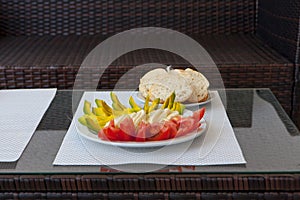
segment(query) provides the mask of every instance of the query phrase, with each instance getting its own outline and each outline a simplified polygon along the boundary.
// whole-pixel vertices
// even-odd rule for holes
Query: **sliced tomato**
[[[121,130],[112,126],[109,126],[104,129],[105,136],[106,136],[108,140],[113,141],[118,141],[119,137],[119,130]]]
[[[205,109],[206,111],[205,107],[202,108],[194,112],[193,113],[193,117],[196,121],[200,121],[203,117],[205,113]]]
[[[164,126],[167,126],[169,129],[169,138],[173,138],[176,137],[177,133],[177,124],[175,124],[175,123],[171,121],[166,121],[168,122],[165,122]]]
[[[109,122],[109,126],[114,127],[115,127],[115,123],[113,119]]]
[[[101,129],[98,133],[98,137],[102,140],[107,140],[106,135],[105,137],[104,129]]]
[[[120,127],[115,126],[114,120],[110,121],[109,125],[98,132],[98,136],[100,139],[114,141],[136,141],[140,142],[151,141],[157,141],[164,140],[185,135],[194,131],[200,126],[200,121],[203,117],[205,112],[205,107],[194,112],[192,116],[188,117],[184,117],[180,116],[175,117],[170,120],[163,123],[154,123],[150,124],[143,122],[140,123],[137,129],[135,127],[133,121],[130,117],[126,118],[120,123]]]
[[[126,120],[122,126],[123,128],[123,130],[117,127],[115,127],[114,120],[111,120],[108,126],[103,128],[103,129],[98,132],[98,137],[103,140],[116,141],[130,141],[134,140],[134,136],[130,135],[132,132],[133,131],[135,131],[135,127],[130,125],[130,120]],[[128,134],[129,132],[130,134]]]
[[[179,128],[180,122],[182,118],[181,116],[178,116],[174,117],[170,120],[174,123],[175,123],[177,130]]]
[[[152,141],[157,141],[166,140],[170,138],[170,130],[169,126],[166,126],[164,125],[159,127],[162,127],[159,130],[154,136],[147,138],[147,140]]]
[[[103,131],[102,130],[104,136],[101,136],[103,140],[116,141],[131,141],[133,140],[133,136],[131,136],[126,133],[120,129],[119,128],[111,127],[106,127],[102,129]]]
[[[114,120],[111,120],[108,126],[106,127],[105,127],[98,132],[98,136],[100,139],[107,140],[115,141],[117,138],[117,130],[115,129]]]
[[[134,140],[134,136],[128,134],[122,130],[121,129],[117,129],[119,130],[118,135],[118,141],[133,141]]]
[[[180,136],[186,135],[186,134],[190,133],[196,129],[198,122],[197,123],[193,117],[184,117],[186,118],[182,118],[179,123],[180,124],[177,132],[177,137]]]
[[[150,138],[156,135],[160,132],[163,127],[163,124],[156,122],[155,123],[149,124],[147,128],[146,134],[146,138]]]
[[[136,134],[136,132],[133,120],[131,119],[133,118],[128,117],[124,119],[120,124],[120,129],[125,133],[130,136],[134,137]]]
[[[149,125],[145,124],[147,123],[141,122],[138,127],[136,136],[135,140],[138,142],[142,142],[146,141],[146,136],[147,126]]]

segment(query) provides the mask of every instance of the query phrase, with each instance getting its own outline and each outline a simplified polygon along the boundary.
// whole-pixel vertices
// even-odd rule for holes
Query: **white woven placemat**
[[[57,89],[19,89],[17,90],[0,90],[0,135],[0,162],[12,162],[18,160],[25,148],[33,134],[44,114],[54,97]]]
[[[100,98],[110,103],[109,92],[85,92],[61,146],[53,163],[55,165],[118,165],[132,163],[142,163],[172,165],[215,165],[238,164],[242,164],[246,162],[227,116],[219,95],[217,92],[212,92],[213,98],[207,110],[205,117],[208,124],[208,129],[206,133],[193,141],[174,145],[167,146],[162,148],[121,148],[109,145],[100,144],[83,138],[77,133],[75,125],[78,117],[82,115],[83,101],[86,100],[93,102],[95,98]],[[133,92],[116,92],[122,102],[128,101],[130,95],[133,95]]]

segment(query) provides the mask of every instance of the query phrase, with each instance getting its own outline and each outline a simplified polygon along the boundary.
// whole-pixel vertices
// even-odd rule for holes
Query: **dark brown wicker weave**
[[[287,58],[294,63],[294,75],[293,98],[292,104],[293,110],[292,116],[296,124],[300,127],[300,92],[299,88],[300,86],[299,57],[300,25],[300,2],[296,0],[288,0],[284,1],[278,0],[259,0],[258,3],[258,17],[257,34],[269,45]]]
[[[217,0],[161,1],[149,0],[135,1],[131,0],[101,1],[92,0],[68,1],[0,0],[0,89],[27,88],[44,88],[55,87],[60,89],[73,88],[75,76],[85,56],[98,44],[109,36],[131,28],[155,26],[173,29],[191,36],[207,49],[219,68],[226,87],[270,87],[288,114],[293,117],[294,121],[300,128],[300,53],[299,40],[300,6],[298,0]],[[175,174],[144,174],[132,175],[128,174],[94,175],[0,175],[0,199],[196,199],[300,199],[300,174],[233,174],[229,175],[221,174],[212,175],[204,174],[183,175]],[[123,74],[136,65],[152,62],[167,64],[181,68],[190,66],[185,60],[173,54],[163,51],[147,49],[132,52],[119,58],[106,70],[99,83],[99,88],[106,89],[112,88]],[[87,75],[91,82],[98,81],[98,75],[91,70]],[[137,89],[137,83],[133,82],[125,87]],[[82,77],[82,87],[89,87],[90,83],[85,83],[86,79]],[[15,167],[17,163],[7,163],[6,168]],[[207,74],[211,70],[207,67]],[[61,128],[58,124],[57,131]]]
[[[96,1],[62,2],[42,2],[14,0],[10,1],[2,0],[0,9],[1,13],[0,28],[1,34],[7,36],[0,39],[0,88],[21,88],[46,87],[71,88],[78,68],[84,58],[93,47],[103,40],[103,36],[114,34],[132,28],[154,26],[169,28],[191,35],[195,35],[199,42],[206,47],[220,68],[226,87],[271,87],[288,113],[291,114],[291,106],[294,65],[266,46],[254,36],[238,36],[215,38],[207,35],[214,34],[252,34],[256,32],[257,12],[264,20],[264,7],[268,7],[268,1],[260,1],[261,8],[257,9],[256,1],[190,1],[186,2],[174,1],[157,2],[153,0],[144,2],[129,1],[125,3],[121,1]],[[102,88],[112,88],[114,84],[112,78],[117,79],[123,73],[127,71],[128,66],[134,66],[137,62],[128,55],[127,59],[121,60],[113,68],[119,67],[124,70],[115,70],[109,71],[100,84]],[[139,63],[147,60],[176,65],[182,64],[178,59],[168,56],[163,56],[159,53],[141,53]],[[263,25],[268,23],[258,19],[259,31],[263,38],[268,27]],[[92,37],[82,35],[99,35]],[[294,29],[289,32],[294,34]],[[71,35],[81,35],[77,37]]]
[[[219,34],[238,33],[253,33],[255,30],[256,2],[252,0],[221,1],[217,0],[205,1],[206,0],[178,1],[157,1],[153,0],[147,1],[138,1],[130,0],[124,1],[120,0],[110,1],[91,1],[85,0],[73,2],[71,1],[41,1],[1,0],[0,12],[2,17],[1,24],[1,33],[7,35],[25,35],[29,36],[34,35],[92,35],[96,34],[109,35],[133,28],[154,26],[174,29],[189,34],[210,34],[215,33]]]
[[[293,114],[292,116],[296,124],[300,124],[300,91],[300,70],[299,72],[300,66],[300,61],[298,61],[296,65],[295,77],[296,79],[294,88],[293,103]],[[300,54],[299,52],[298,59],[300,59]],[[297,48],[300,50],[300,47]],[[300,33],[299,34],[300,36]]]
[[[12,176],[0,176],[1,191],[11,191],[0,195],[3,197],[32,198],[53,198],[57,199],[61,198],[90,199],[106,198],[113,199],[123,199],[127,197],[129,199],[145,198],[150,199],[180,199],[184,198],[193,199],[214,199],[218,198],[227,199],[272,199],[272,197],[276,199],[298,199],[300,196],[300,192],[290,193],[290,191],[300,191],[300,177],[288,175],[269,175],[263,174],[250,176],[227,174],[229,175],[216,175],[218,176],[200,174],[198,175],[187,175],[183,176],[174,174],[175,175],[148,175],[140,176],[130,175],[86,175],[78,176],[74,175],[44,176],[39,176],[27,175],[21,176],[17,179]],[[32,191],[33,186],[36,191]],[[209,191],[219,191],[214,193]]]
[[[0,51],[3,52],[0,56],[1,63],[0,68],[0,88],[13,88],[56,87],[60,89],[68,88],[72,88],[79,67],[84,58],[89,52],[94,47],[104,39],[100,36],[57,36],[29,37],[24,36],[20,37],[9,37],[5,39],[6,45],[0,46]],[[271,88],[289,114],[291,110],[291,105],[294,69],[293,64],[265,45],[253,35],[230,35],[228,36],[193,36],[210,54],[219,68],[226,87],[264,87]],[[147,50],[139,50],[126,54],[115,61],[106,71],[99,83],[99,87],[103,89],[111,89],[122,75],[134,66],[152,62],[170,64],[174,67],[189,67],[189,63],[177,55],[162,51],[149,49]],[[86,75],[88,77],[82,77],[82,85],[90,85],[91,82],[99,80],[99,77],[92,68]],[[126,80],[124,87],[136,89],[139,83],[135,81]],[[203,72],[210,71],[210,67],[206,67]],[[137,76],[141,76],[144,72],[140,72]],[[11,45],[15,48],[6,48]],[[136,81],[136,77],[132,78]],[[80,81],[79,77],[76,81]]]
[[[199,42],[206,47],[220,68],[226,87],[271,87],[288,113],[291,114],[291,107],[294,66],[288,61],[266,46],[254,36],[246,36],[240,35],[229,37],[222,36],[218,39],[207,35],[211,34],[226,35],[235,33],[246,34],[252,34],[256,32],[257,13],[264,19],[265,8],[269,5],[266,1],[259,1],[261,6],[257,9],[256,1],[201,1],[175,2],[171,1],[159,2],[154,1],[141,2],[129,1],[125,3],[121,1],[111,1],[107,2],[99,1],[61,2],[10,1],[2,0],[0,9],[1,13],[0,27],[1,35],[7,36],[0,38],[0,88],[22,88],[45,87],[72,88],[77,70],[84,58],[93,47],[103,40],[103,36],[114,34],[132,28],[154,26],[169,28],[191,35],[195,35]],[[113,68],[119,67],[124,70],[116,70],[108,71],[106,76],[100,84],[102,88],[112,88],[115,82],[122,73],[126,72],[128,67],[137,64],[136,59],[132,59],[129,54],[126,59],[120,59]],[[148,60],[177,65],[182,64],[180,60],[171,56],[161,56],[161,53],[144,53],[138,55],[140,59],[138,63]],[[259,34],[268,42],[273,37],[264,37],[268,26],[264,26],[264,21],[259,19]],[[294,29],[288,33],[293,34]],[[94,37],[82,35],[95,35]],[[293,49],[284,52],[295,51]],[[71,35],[81,35],[77,37]]]
[[[214,175],[206,175],[202,174],[196,175],[160,175],[155,174],[151,175],[84,175],[80,176],[72,175],[47,176],[39,175],[25,175],[15,179],[15,176],[0,176],[0,191],[6,191],[0,194],[0,198],[13,199],[34,199],[32,198],[44,199],[138,199],[223,199],[229,200],[236,199],[271,199],[280,200],[284,199],[291,200],[296,200],[300,198],[300,188],[300,179],[299,175],[270,175],[266,174],[256,175],[241,175],[231,176],[218,174]]]

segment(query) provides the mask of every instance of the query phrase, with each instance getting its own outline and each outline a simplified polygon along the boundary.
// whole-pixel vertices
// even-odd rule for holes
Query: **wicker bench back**
[[[190,0],[185,1],[175,0],[158,1],[154,0],[100,0],[65,0],[61,1],[51,0],[0,0],[0,58],[0,88],[21,88],[44,87],[72,88],[77,71],[82,61],[89,51],[105,37],[133,28],[151,26],[169,28],[190,35],[196,35],[215,60],[219,68],[226,87],[266,87],[271,88],[289,115],[293,107],[293,116],[300,122],[300,79],[299,66],[300,54],[299,39],[299,16],[300,0]],[[131,61],[145,61],[149,54],[152,60],[184,67],[189,65],[164,54],[145,52],[134,57],[129,56],[113,66],[109,68],[100,84],[101,88],[112,88],[117,80],[121,76],[134,65],[142,64]]]
[[[220,34],[243,33],[254,33],[256,28],[256,0],[232,0],[228,1],[212,0],[192,0],[186,1],[174,0],[159,1],[153,0],[149,0],[134,1],[136,0],[94,1],[87,0],[73,1],[69,0],[63,1],[7,0],[0,0],[0,33],[3,35],[12,35],[14,36],[25,35],[29,36],[34,35],[92,35],[96,34],[109,35],[133,28],[154,26],[159,27],[170,28],[188,34]]]
[[[283,55],[295,64],[294,71],[293,104],[292,102],[293,112],[292,116],[295,122],[300,125],[300,72],[299,68],[300,60],[300,47],[299,43],[300,39],[300,1],[296,0],[260,0],[258,6],[258,17],[259,19],[257,27],[257,33],[266,43],[272,47],[282,55]]]

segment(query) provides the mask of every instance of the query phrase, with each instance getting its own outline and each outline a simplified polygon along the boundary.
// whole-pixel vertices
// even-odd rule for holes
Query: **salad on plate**
[[[84,115],[78,118],[78,122],[82,125],[88,128],[90,132],[97,136],[99,140],[103,141],[118,142],[127,143],[125,142],[145,143],[157,141],[166,141],[172,139],[181,138],[191,133],[197,133],[201,127],[202,119],[205,113],[205,107],[193,112],[185,109],[185,106],[181,103],[175,101],[176,96],[175,92],[172,92],[162,105],[160,104],[161,100],[157,98],[150,102],[150,96],[147,96],[142,107],[137,104],[132,96],[130,96],[129,101],[130,107],[127,107],[120,102],[117,95],[112,91],[110,95],[112,102],[111,106],[107,104],[104,100],[99,99],[95,99],[95,106],[93,107],[91,102],[85,100],[83,108]]]

